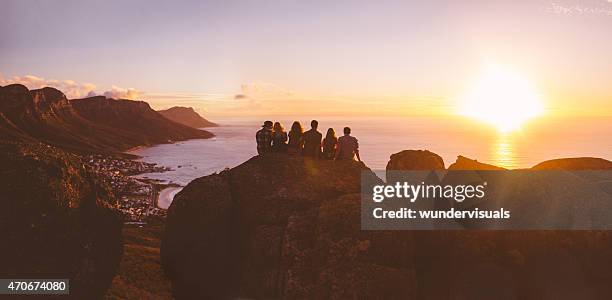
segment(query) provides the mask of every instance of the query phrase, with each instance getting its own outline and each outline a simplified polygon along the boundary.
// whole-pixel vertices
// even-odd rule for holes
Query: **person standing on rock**
[[[297,121],[295,121],[292,125],[290,132],[288,134],[289,141],[288,142],[288,152],[291,154],[300,154],[302,153],[303,145],[303,129],[301,124]]]
[[[271,152],[272,134],[272,129],[273,125],[272,121],[265,121],[261,128],[256,134],[257,150],[259,155]]]
[[[304,133],[304,144],[303,155],[305,156],[319,158],[321,154],[321,146],[322,134],[317,131],[318,125],[318,120],[311,120],[311,129]]]
[[[359,146],[358,141],[355,137],[351,136],[351,129],[348,127],[344,127],[344,135],[338,139],[338,148],[336,152],[335,160],[343,159],[350,160],[354,160],[355,155],[358,161],[362,162],[361,161],[359,153]]]
[[[333,128],[329,128],[327,132],[326,136],[323,140],[323,158],[327,160],[332,160],[335,158],[338,141]]]

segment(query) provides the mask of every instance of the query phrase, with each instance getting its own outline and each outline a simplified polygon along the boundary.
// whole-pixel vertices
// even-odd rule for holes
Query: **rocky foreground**
[[[609,299],[612,295],[612,271],[612,233],[602,231],[361,231],[360,226],[360,175],[375,176],[364,165],[356,162],[338,162],[314,160],[280,154],[254,158],[235,168],[194,180],[177,195],[168,212],[166,228],[161,250],[163,268],[172,282],[173,294],[177,299],[242,297],[249,298],[333,298],[484,299]],[[440,157],[428,151],[406,151],[392,155],[388,170],[444,170],[444,163]],[[474,176],[496,167],[461,157],[454,165],[453,169],[474,170]],[[516,186],[529,185],[530,181],[519,181]]]
[[[130,175],[167,170],[159,166],[125,159],[125,154],[120,152],[133,147],[196,138],[209,138],[213,136],[210,132],[200,130],[171,121],[153,110],[146,102],[98,97],[70,100],[59,90],[52,88],[30,90],[23,85],[14,84],[0,87],[0,234],[0,278],[70,278],[70,299],[96,299],[104,296],[117,273],[124,249],[122,238],[122,227],[125,220],[138,223],[163,221],[166,212],[156,208],[155,199],[160,184],[151,181],[133,179]],[[135,276],[156,272],[162,278],[159,268],[148,267],[159,260],[158,250],[139,240],[126,243],[128,258],[123,260],[122,266],[136,266],[152,261],[142,270],[134,267]],[[119,295],[134,295],[132,281],[121,278],[117,282],[128,292]],[[135,293],[136,298],[150,298],[145,294]],[[135,228],[127,228],[127,232],[133,237]],[[147,253],[146,259],[138,255]]]
[[[78,156],[70,154],[51,146],[43,144],[25,144],[0,141],[0,179],[2,183],[0,191],[0,234],[2,238],[0,245],[0,278],[70,278],[70,293],[72,299],[91,299],[104,295],[117,271],[123,248],[121,233],[122,221],[120,214],[113,206],[114,198],[108,187],[100,182],[96,177],[85,168]]]

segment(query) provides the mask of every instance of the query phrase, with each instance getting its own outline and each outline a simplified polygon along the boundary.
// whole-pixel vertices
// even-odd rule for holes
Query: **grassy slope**
[[[161,236],[163,232],[163,225],[147,225],[141,228],[134,226],[126,225],[123,230],[124,244],[124,254],[119,268],[119,272],[113,280],[112,284],[106,296],[107,299],[172,299],[170,283],[165,277],[160,264],[160,250]]]

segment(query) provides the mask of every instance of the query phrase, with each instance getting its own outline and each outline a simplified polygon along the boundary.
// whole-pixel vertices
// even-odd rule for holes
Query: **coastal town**
[[[171,185],[152,179],[134,177],[137,175],[147,173],[156,173],[165,172],[172,169],[152,163],[107,155],[93,154],[82,157],[89,169],[105,182],[112,190],[116,199],[115,207],[123,214],[125,223],[136,224],[144,224],[165,217],[166,210],[158,208],[157,201],[159,191]]]

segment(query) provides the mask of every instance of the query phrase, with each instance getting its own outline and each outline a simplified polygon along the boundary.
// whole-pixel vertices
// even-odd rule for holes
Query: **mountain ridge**
[[[32,142],[38,141],[76,152],[118,153],[137,146],[149,145],[196,138],[209,138],[214,135],[209,132],[192,128],[169,120],[153,110],[147,102],[119,99],[111,99],[101,96],[70,100],[60,91],[54,88],[47,87],[40,89],[28,90],[25,86],[17,84],[0,87],[0,131],[7,140]]]
[[[0,231],[4,239],[0,245],[0,276],[4,278],[66,278],[70,280],[70,293],[66,299],[95,299],[103,297],[117,271],[123,251],[121,229],[123,224],[121,214],[115,209],[116,199],[108,186],[98,179],[87,168],[82,162],[79,156],[55,147],[41,143],[25,143],[0,140],[0,172],[1,190]]]
[[[195,128],[216,127],[219,125],[200,116],[192,107],[175,106],[165,110],[159,110],[157,111],[165,117],[175,122],[183,124],[187,126]]]

